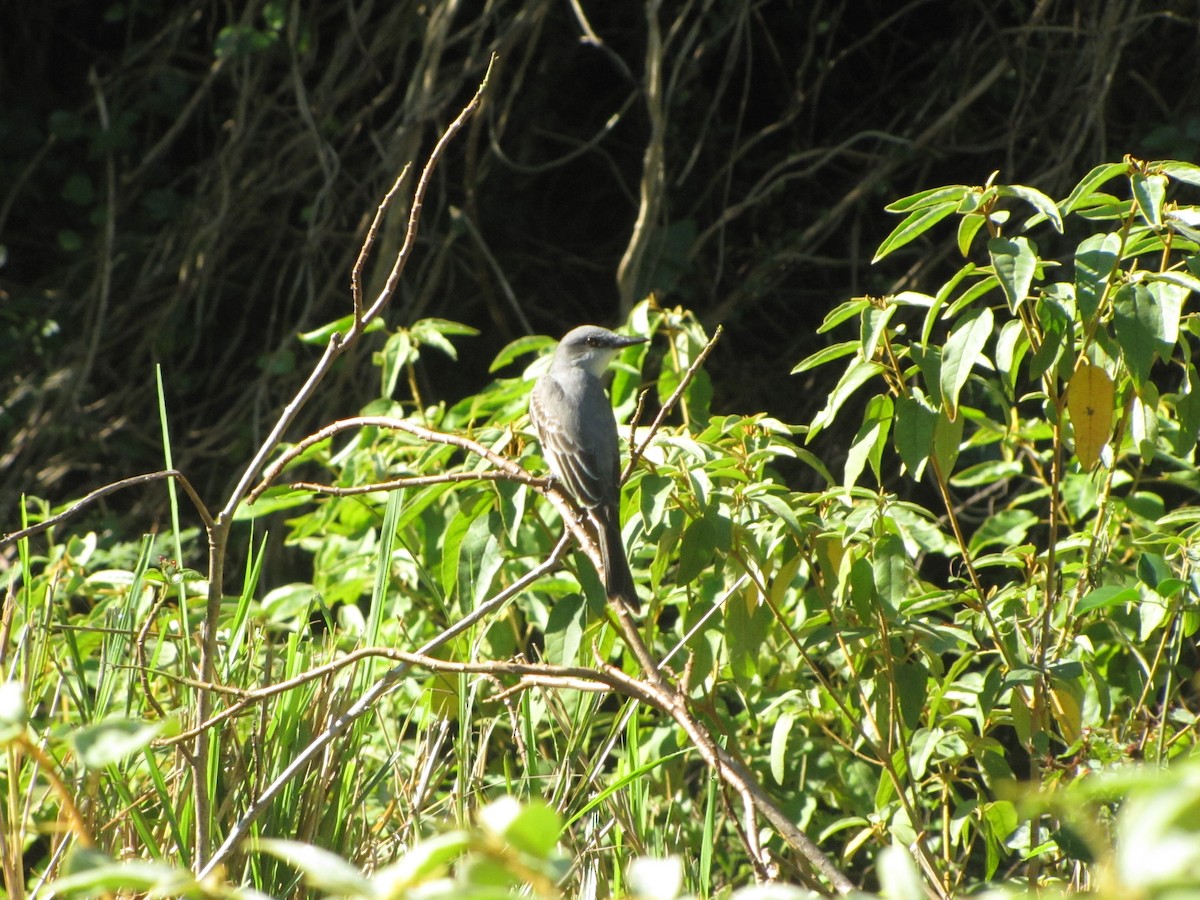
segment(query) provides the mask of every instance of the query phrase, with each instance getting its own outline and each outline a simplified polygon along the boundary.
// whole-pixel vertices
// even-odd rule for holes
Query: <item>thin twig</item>
[[[408,219],[405,241],[396,255],[386,284],[370,307],[364,312],[356,305],[354,320],[346,334],[331,334],[322,356],[296,394],[283,410],[269,433],[247,466],[209,531],[209,581],[199,674],[202,682],[215,682],[217,641],[223,592],[223,573],[229,533],[235,511],[245,498],[257,474],[280,444],[287,429],[310,399],[339,356],[356,343],[371,322],[380,314],[392,297],[399,279],[411,255],[425,196],[435,169],[449,143],[480,106],[495,59],[494,54],[474,96],[443,133],[426,161],[415,189]],[[193,772],[196,824],[195,865],[209,869],[208,819],[211,809],[206,787],[210,747],[208,730],[203,730],[197,736],[194,754],[195,768]],[[206,721],[211,714],[212,692],[202,691],[197,698],[196,721]]]
[[[130,477],[103,486],[92,491],[63,511],[40,522],[23,529],[0,536],[0,547],[45,531],[73,517],[98,500],[117,491],[166,478],[175,478],[183,487],[185,492],[191,500],[206,528],[212,527],[213,521],[212,516],[193,487],[181,471],[170,469]]]
[[[661,408],[649,427],[643,440],[635,446],[631,440],[630,457],[621,478],[625,481],[667,417],[671,413],[722,335],[724,330],[721,326],[717,326],[712,336],[685,372],[677,387]]]
[[[378,492],[385,492],[415,487],[422,487],[444,483],[460,483],[476,481],[516,481],[541,489],[551,487],[551,479],[544,477],[536,477],[525,473],[525,477],[516,477],[510,472],[489,469],[476,472],[457,472],[426,476],[407,476],[383,482],[378,482],[344,487],[313,482],[292,482],[289,486],[292,490],[305,491],[336,496],[352,496]]]
[[[411,169],[411,163],[406,163],[390,189],[379,204],[351,272],[351,286],[353,310],[353,320],[356,326],[362,321],[363,299],[361,281],[361,273],[366,260],[375,243],[380,225],[397,192]]]

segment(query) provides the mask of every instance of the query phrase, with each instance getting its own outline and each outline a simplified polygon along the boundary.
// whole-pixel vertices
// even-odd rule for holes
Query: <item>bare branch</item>
[[[174,468],[130,477],[98,488],[89,493],[62,512],[29,527],[0,536],[0,547],[30,536],[41,533],[72,518],[96,501],[108,495],[124,489],[167,478],[174,478],[179,481],[201,518],[206,528],[213,526],[213,518],[184,474]]]

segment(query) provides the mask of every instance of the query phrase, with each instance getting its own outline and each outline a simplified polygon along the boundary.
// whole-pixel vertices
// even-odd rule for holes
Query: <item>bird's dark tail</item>
[[[605,574],[605,585],[606,593],[609,598],[620,598],[633,611],[639,610],[640,605],[621,535],[618,510],[611,506],[602,505],[593,509],[599,532],[599,542]]]

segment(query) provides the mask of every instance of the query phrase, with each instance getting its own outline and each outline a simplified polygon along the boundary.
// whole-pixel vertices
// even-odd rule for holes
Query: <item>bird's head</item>
[[[619,351],[628,346],[645,342],[647,338],[625,336],[594,325],[585,325],[575,328],[562,338],[555,352],[555,364],[575,366],[582,368],[597,377],[602,375]]]

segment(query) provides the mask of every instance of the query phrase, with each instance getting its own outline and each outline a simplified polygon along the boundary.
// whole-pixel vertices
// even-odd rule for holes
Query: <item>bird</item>
[[[529,414],[551,474],[586,511],[595,529],[604,575],[606,596],[622,600],[631,609],[637,610],[639,603],[621,534],[620,517],[620,458],[616,420],[600,379],[616,355],[625,347],[645,342],[647,338],[624,336],[594,325],[582,325],[568,332],[557,345],[549,369],[539,378],[530,395]]]

